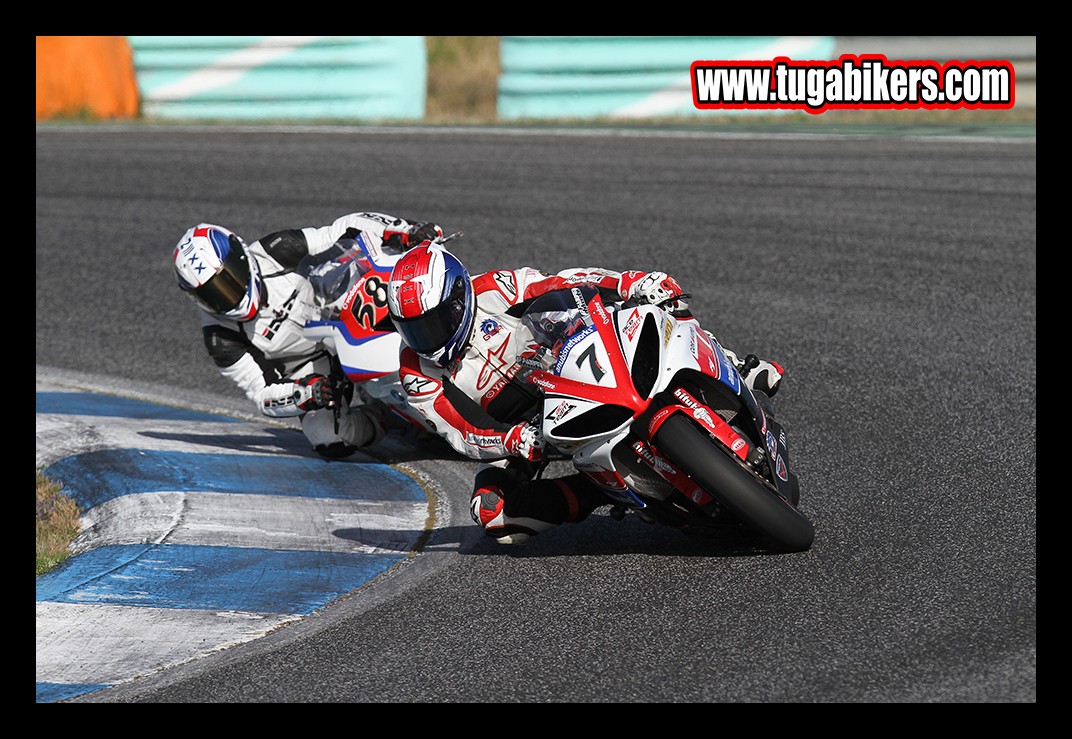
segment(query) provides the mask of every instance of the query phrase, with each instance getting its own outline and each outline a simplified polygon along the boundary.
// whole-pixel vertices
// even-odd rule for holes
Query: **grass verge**
[[[61,486],[45,476],[38,470],[36,474],[37,516],[36,541],[36,575],[40,575],[50,570],[71,556],[70,545],[79,532],[79,514],[78,507],[72,499],[61,492]]]

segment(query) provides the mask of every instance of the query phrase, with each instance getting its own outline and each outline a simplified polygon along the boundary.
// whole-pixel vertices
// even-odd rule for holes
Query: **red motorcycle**
[[[660,306],[604,303],[596,290],[585,286],[550,293],[532,302],[523,319],[541,344],[526,379],[542,389],[541,429],[551,449],[586,474],[616,502],[611,514],[620,519],[630,511],[646,520],[672,526],[689,533],[714,534],[742,526],[762,536],[773,551],[799,552],[811,548],[815,534],[813,525],[799,509],[799,481],[791,466],[785,428],[773,418],[770,398],[748,388],[743,379],[758,360],[752,355],[739,372],[717,343],[693,318],[678,320]]]

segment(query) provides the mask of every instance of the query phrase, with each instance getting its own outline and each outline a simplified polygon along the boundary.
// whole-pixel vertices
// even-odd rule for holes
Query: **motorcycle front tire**
[[[811,547],[815,536],[814,526],[799,510],[758,479],[684,414],[674,414],[663,423],[653,439],[655,446],[674,465],[715,498],[743,523],[770,540],[777,550],[787,552],[805,551]]]

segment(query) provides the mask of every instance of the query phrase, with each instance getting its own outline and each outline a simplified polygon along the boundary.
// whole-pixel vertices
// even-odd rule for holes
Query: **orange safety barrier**
[[[138,116],[140,103],[131,47],[125,36],[36,36],[36,64],[37,98],[36,117],[38,121],[58,116],[86,116],[100,118],[129,118]]]

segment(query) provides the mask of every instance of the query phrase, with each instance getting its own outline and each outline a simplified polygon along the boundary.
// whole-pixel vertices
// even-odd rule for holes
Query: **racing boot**
[[[504,490],[516,490],[529,481],[534,473],[533,465],[524,460],[517,458],[482,464],[477,473],[469,510],[474,521],[482,527],[487,535],[504,544],[524,543],[533,535],[553,528],[556,524],[525,517],[508,516],[505,511]]]
[[[474,521],[483,527],[486,534],[505,544],[521,543],[562,523],[581,521],[597,508],[610,502],[587,478],[580,474],[554,479],[530,480],[532,464],[516,458],[505,467],[486,465],[477,473],[470,511]]]
[[[783,367],[776,363],[758,359],[758,364],[751,371],[745,381],[751,389],[761,391],[769,397],[773,397],[780,386],[784,373]]]
[[[502,544],[518,544],[527,541],[531,536],[548,530],[558,525],[527,517],[508,516],[505,512],[505,500],[500,489],[493,485],[484,485],[474,491],[471,501],[471,514],[475,522],[483,527],[486,534]]]
[[[726,356],[735,366],[742,375],[747,386],[751,389],[765,393],[769,397],[773,397],[778,390],[784,374],[783,368],[777,363],[759,359],[755,354],[749,354],[743,359],[739,359],[734,351],[721,347]],[[706,333],[714,340],[714,336],[710,332]]]

